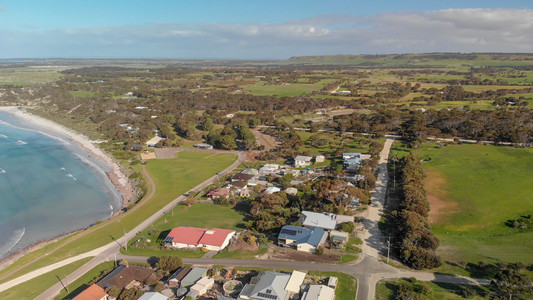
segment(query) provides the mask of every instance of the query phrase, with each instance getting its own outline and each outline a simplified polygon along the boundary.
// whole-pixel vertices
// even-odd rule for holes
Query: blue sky
[[[229,0],[207,1],[162,0],[158,1],[116,0],[100,1],[82,0],[56,1],[17,0],[0,2],[0,58],[25,57],[163,58],[280,59],[301,55],[380,53],[411,53],[449,51],[458,52],[533,52],[533,0],[495,1],[491,0],[433,1],[424,0],[388,1],[379,0],[369,1],[346,0],[336,1],[298,0],[272,1],[235,1]]]

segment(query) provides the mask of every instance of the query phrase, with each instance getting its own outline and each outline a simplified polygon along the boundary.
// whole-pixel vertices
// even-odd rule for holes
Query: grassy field
[[[141,208],[131,212],[119,220],[113,219],[94,226],[95,230],[84,237],[71,243],[68,247],[63,248],[25,267],[6,278],[1,278],[3,282],[35,269],[77,254],[82,253],[106,244],[123,235],[124,230],[128,231],[171,201],[228,166],[235,160],[235,156],[230,154],[221,154],[190,152],[180,152],[177,159],[157,160],[148,161],[147,169],[156,182],[157,190],[153,198]],[[15,263],[4,269],[0,275],[10,271],[19,266],[37,257],[42,257],[50,250],[77,236],[73,235],[68,238],[28,254]]]
[[[242,88],[249,91],[254,95],[262,96],[267,95],[276,95],[282,97],[286,96],[290,97],[294,96],[298,96],[312,93],[314,91],[318,91],[328,84],[334,81],[334,79],[325,79],[313,84],[295,84],[291,83],[279,84],[267,85],[263,82],[257,82],[256,84],[243,86]]]
[[[376,287],[376,300],[391,300],[395,299],[395,291],[398,285],[402,283],[410,285],[414,287],[420,284],[424,284],[431,289],[431,293],[427,295],[421,295],[423,299],[460,299],[464,299],[462,291],[463,291],[464,287],[456,285],[442,283],[424,282],[418,282],[414,284],[404,279],[398,279],[400,280],[386,281],[379,281]],[[472,286],[471,289],[475,291],[476,296],[467,297],[470,299],[486,299],[485,297],[479,295],[484,295],[488,292],[485,288]]]
[[[533,168],[533,149],[518,149],[506,147],[475,145],[452,145],[439,149],[430,144],[414,152],[422,158],[431,159],[423,164],[427,174],[425,182],[427,194],[432,206],[430,217],[433,222],[433,230],[442,243],[438,251],[445,260],[454,262],[461,261],[475,263],[480,261],[491,262],[499,261],[533,263],[531,252],[533,245],[533,230],[522,231],[505,226],[505,222],[533,212],[533,178],[530,173]],[[396,148],[398,154],[403,155],[402,148]]]
[[[14,86],[18,87],[27,86],[34,84],[38,84],[49,83],[57,80],[62,76],[59,72],[60,68],[55,69],[41,68],[21,68],[11,69],[0,69],[0,87],[5,86]]]
[[[123,253],[130,255],[141,255],[146,256],[159,255],[177,255],[183,257],[200,257],[204,254],[200,251],[185,251],[150,249],[148,248],[161,246],[165,237],[172,228],[180,226],[187,226],[205,228],[218,228],[238,230],[244,229],[244,214],[236,211],[230,207],[221,206],[210,204],[195,204],[188,208],[184,205],[176,206],[173,210],[157,221],[150,227],[140,233],[130,241],[129,245],[133,245],[138,241],[138,245],[145,245],[146,249],[131,246],[127,251],[122,250]]]
[[[93,258],[91,257],[70,264],[40,276],[0,293],[0,299],[11,299],[15,300],[28,299],[33,299],[61,280],[63,280],[65,275],[69,274],[83,265]]]
[[[102,276],[104,272],[110,271],[114,268],[114,264],[113,260],[108,262],[105,262],[97,266],[85,274],[75,281],[69,284],[68,287],[70,292],[67,292],[64,288],[60,293],[55,299],[70,299],[78,294],[90,286],[98,277]]]

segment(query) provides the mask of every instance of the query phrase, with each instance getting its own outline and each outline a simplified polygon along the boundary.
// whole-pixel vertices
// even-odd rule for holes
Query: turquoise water
[[[97,221],[106,219],[120,206],[120,200],[117,193],[104,173],[109,168],[66,138],[54,133],[53,137],[46,135],[38,128],[24,122],[5,112],[0,112],[0,259],[23,248],[40,241],[50,239],[69,232],[89,226]]]

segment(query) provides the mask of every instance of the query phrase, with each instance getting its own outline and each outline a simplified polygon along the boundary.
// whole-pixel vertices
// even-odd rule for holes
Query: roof
[[[257,283],[252,291],[250,297],[252,298],[270,300],[283,300],[287,299],[287,291],[284,289],[290,277],[289,274],[266,271]]]
[[[254,175],[243,173],[241,172],[231,177],[231,180],[234,181],[246,181],[251,179],[255,176]]]
[[[322,241],[326,233],[323,229],[319,228],[309,227],[311,228],[307,228],[296,226],[290,225],[286,225],[282,227],[277,239],[286,239],[295,240],[297,244],[304,244],[306,243],[315,247],[318,247]]]
[[[188,287],[193,285],[207,273],[207,269],[203,268],[194,267],[186,276],[182,279],[181,284],[182,287]]]
[[[298,156],[293,160],[298,161],[310,162],[312,159],[312,157],[308,156]]]
[[[246,169],[241,172],[241,174],[247,174],[252,175],[256,176],[254,175],[259,175],[259,173],[257,169],[253,169],[249,168],[251,169]]]
[[[93,284],[90,286],[75,297],[74,296],[73,300],[99,300],[106,296],[107,294],[103,288],[95,284]]]
[[[301,300],[333,300],[334,298],[334,289],[331,288],[323,285],[310,285],[308,290],[304,295],[303,299]]]
[[[184,267],[181,267],[172,274],[168,279],[168,281],[173,280],[181,281],[190,271],[192,268],[188,266]]]
[[[148,278],[153,272],[153,270],[145,268],[133,266],[129,266],[121,265],[114,270],[98,282],[97,281],[97,285],[105,289],[110,286],[115,286],[122,289],[134,280],[141,282],[145,282]]]
[[[335,229],[337,223],[336,219],[336,215],[331,213],[317,213],[309,211],[302,211],[302,225],[308,227],[317,227],[329,230]]]
[[[213,190],[206,195],[210,196],[229,196],[229,189],[225,188],[218,188]]]
[[[360,157],[361,155],[361,153],[357,153],[347,152],[346,153],[342,153],[342,156],[345,157]]]
[[[241,189],[246,187],[247,186],[247,182],[245,181],[236,181],[229,184],[235,187]]]
[[[216,246],[222,246],[229,235],[235,233],[235,231],[231,230],[214,228],[212,229],[206,230],[199,242],[201,244]]]
[[[198,245],[200,240],[205,232],[205,229],[192,227],[177,227],[172,229],[165,240],[165,241],[169,242],[186,244],[193,245]]]
[[[349,238],[349,233],[347,232],[335,231],[337,230],[333,230],[330,232],[330,236],[333,237],[333,236],[344,237],[347,239]]]
[[[306,276],[306,273],[301,272],[297,271],[293,271],[285,288],[285,290],[286,290],[292,293],[299,293],[300,289],[300,287],[303,283],[304,280]]]
[[[166,296],[160,293],[156,292],[146,292],[137,300],[167,300],[170,299]]]
[[[282,191],[281,190],[280,188],[276,187],[269,187],[264,191],[266,194],[270,194],[274,193]]]

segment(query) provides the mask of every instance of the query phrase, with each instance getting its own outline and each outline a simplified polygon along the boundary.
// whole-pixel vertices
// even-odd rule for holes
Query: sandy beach
[[[41,133],[54,138],[61,136],[63,141],[67,138],[95,158],[93,162],[85,161],[92,165],[106,175],[119,193],[121,198],[123,207],[127,206],[134,197],[134,190],[126,175],[122,171],[117,163],[109,156],[104,153],[95,143],[85,136],[75,132],[49,120],[23,111],[16,107],[0,107],[0,111],[6,112],[27,123],[34,126]],[[11,263],[27,253],[40,248],[48,244],[80,230],[76,230],[69,233],[59,235],[53,239],[41,240],[14,253],[4,258],[0,259],[0,269]],[[100,161],[97,164],[106,166],[107,172],[99,168],[94,161]],[[121,208],[117,208],[115,214],[122,212]]]

